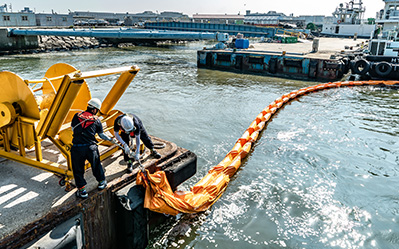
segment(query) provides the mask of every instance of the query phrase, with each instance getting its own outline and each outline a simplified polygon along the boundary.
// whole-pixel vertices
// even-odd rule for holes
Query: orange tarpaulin
[[[262,131],[274,113],[286,103],[299,96],[314,91],[331,88],[345,86],[372,85],[399,85],[399,81],[354,81],[348,82],[327,83],[300,89],[296,91],[284,95],[273,102],[260,113],[245,132],[237,141],[231,150],[221,162],[210,170],[207,175],[191,188],[191,191],[177,191],[173,192],[163,171],[157,171],[151,175],[147,170],[138,173],[137,180],[137,184],[144,185],[146,189],[145,196],[144,207],[156,212],[174,215],[180,213],[195,213],[207,210],[223,194],[231,178],[241,165],[241,161],[247,156],[250,151],[253,144],[257,139],[260,131]]]

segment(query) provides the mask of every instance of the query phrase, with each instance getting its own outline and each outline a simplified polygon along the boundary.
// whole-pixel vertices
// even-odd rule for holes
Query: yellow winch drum
[[[36,80],[24,80],[19,76],[11,72],[6,71],[0,72],[0,119],[0,156],[34,167],[48,171],[61,176],[66,180],[67,188],[70,188],[69,182],[73,177],[70,153],[70,149],[72,145],[72,131],[70,124],[74,114],[87,108],[87,103],[92,97],[85,79],[120,74],[118,79],[108,94],[104,99],[101,111],[102,120],[107,126],[106,130],[113,134],[113,120],[123,112],[112,110],[140,69],[135,66],[85,72],[81,72],[70,65],[63,63],[58,63],[49,68],[42,79]],[[67,165],[62,165],[43,158],[41,141],[48,138],[66,159]],[[119,147],[99,140],[100,145],[110,147],[105,154],[100,156],[102,160],[116,151]],[[27,157],[27,149],[34,148],[35,158]]]
[[[14,122],[14,121],[17,116],[15,109],[12,105],[11,103],[5,102],[4,103],[0,103],[0,128],[8,125]]]

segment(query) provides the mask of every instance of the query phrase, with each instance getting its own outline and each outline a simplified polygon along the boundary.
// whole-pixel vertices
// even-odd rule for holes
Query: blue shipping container
[[[238,49],[245,49],[249,48],[249,40],[247,39],[236,39],[235,43],[235,47]]]

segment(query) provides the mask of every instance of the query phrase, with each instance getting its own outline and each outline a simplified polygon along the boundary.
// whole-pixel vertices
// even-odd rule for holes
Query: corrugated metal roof
[[[223,15],[219,14],[194,14],[193,17],[193,19],[242,19],[242,20],[244,19],[244,15],[237,15],[227,14]]]

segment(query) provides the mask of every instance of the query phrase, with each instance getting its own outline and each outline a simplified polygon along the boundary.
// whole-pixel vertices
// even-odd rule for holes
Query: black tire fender
[[[343,73],[346,74],[348,73],[351,65],[350,66],[350,62],[347,58],[343,58],[342,60],[343,66],[342,65],[343,71]]]
[[[376,64],[375,69],[376,74],[381,77],[385,77],[389,75],[392,71],[392,69],[393,69],[391,64],[387,62],[381,62]]]
[[[367,60],[361,59],[357,61],[353,64],[352,71],[354,74],[364,75],[368,72],[370,68],[370,64]],[[361,68],[363,69],[360,69]]]

